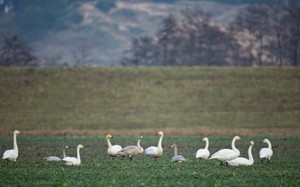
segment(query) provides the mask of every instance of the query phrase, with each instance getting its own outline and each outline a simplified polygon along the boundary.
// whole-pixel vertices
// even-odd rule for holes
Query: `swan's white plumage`
[[[263,143],[267,143],[268,145],[268,147],[266,148],[262,148],[259,153],[260,160],[261,159],[267,159],[269,162],[273,154],[273,152],[271,143],[268,139],[264,139],[263,142]]]
[[[236,158],[240,155],[240,151],[235,147],[235,142],[236,140],[240,140],[240,137],[239,136],[235,136],[232,141],[232,144],[231,142],[232,149],[222,149],[213,154],[209,159],[216,159],[222,161],[220,162],[224,161],[228,161]]]
[[[119,155],[129,157],[130,160],[132,160],[133,156],[136,156],[140,154],[143,154],[144,150],[140,145],[140,143],[143,137],[141,136],[138,138],[137,145],[132,145],[125,147],[117,153]]]
[[[16,161],[18,157],[18,150],[17,141],[16,139],[17,135],[21,133],[20,131],[16,130],[14,131],[13,140],[13,149],[9,150],[6,150],[3,154],[2,160],[3,159],[4,159],[8,161],[12,161],[16,162]]]
[[[43,160],[50,161],[61,161],[62,159],[56,156],[47,156],[49,157],[44,157]],[[63,149],[63,158],[67,157],[66,156],[65,151],[65,149],[68,149],[68,146],[65,146]]]
[[[210,155],[210,153],[208,149],[209,145],[209,141],[207,137],[205,137],[201,140],[206,142],[205,148],[203,149],[199,149],[196,153],[196,158],[208,159],[208,158]]]
[[[64,165],[79,165],[81,164],[80,151],[81,148],[84,148],[84,146],[80,144],[77,146],[77,158],[75,157],[66,157],[61,160],[66,164]]]
[[[110,140],[113,136],[111,134],[107,134],[106,138],[108,146],[107,153],[107,154],[113,158],[118,155],[116,154],[123,149],[122,148],[120,145],[112,145],[110,141]]]
[[[233,166],[238,166],[243,165],[248,166],[253,165],[254,161],[252,153],[252,150],[254,143],[252,140],[250,143],[250,145],[248,149],[248,155],[249,159],[242,157],[238,157],[232,160],[226,162],[230,165]]]
[[[172,157],[170,162],[183,162],[187,160],[183,157],[183,156],[178,154],[177,144],[176,146],[176,144],[172,144],[174,145],[170,146],[174,148],[174,156]]]
[[[164,135],[162,131],[158,131],[157,134],[158,135],[160,135],[159,142],[158,141],[158,146],[156,147],[157,146],[152,146],[148,147],[145,151],[145,155],[146,155],[152,158],[156,158],[154,159],[161,157],[163,154],[162,142],[163,138]]]

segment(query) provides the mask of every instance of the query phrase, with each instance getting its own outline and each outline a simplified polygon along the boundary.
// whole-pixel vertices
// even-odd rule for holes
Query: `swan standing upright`
[[[157,135],[161,135],[160,136],[158,143],[158,144],[157,148],[156,146],[152,146],[148,147],[145,151],[145,155],[152,158],[155,158],[155,160],[163,155],[163,151],[162,144],[163,137],[164,135],[162,131],[158,131],[157,134]]]
[[[144,151],[144,150],[140,145],[140,143],[143,137],[141,135],[138,139],[136,147],[135,145],[132,145],[125,147],[117,153],[118,155],[129,157],[129,160],[132,161],[134,155],[135,156],[136,156],[143,153]]]
[[[209,141],[207,137],[205,137],[201,140],[206,142],[205,148],[203,149],[199,149],[196,153],[196,158],[208,159],[208,158],[210,155],[210,153],[208,149],[209,145]]]
[[[268,147],[266,148],[262,148],[259,153],[259,156],[262,162],[263,162],[264,159],[267,159],[269,164],[271,158],[273,154],[273,152],[271,142],[267,139],[265,139],[261,142],[269,144],[268,145]]]
[[[77,158],[75,157],[66,157],[61,160],[66,164],[64,165],[79,165],[81,164],[80,151],[81,148],[84,148],[84,146],[80,144],[77,146]]]
[[[61,161],[62,159],[56,156],[50,156],[42,158],[43,160],[50,161]],[[66,156],[65,151],[65,149],[68,149],[68,146],[65,146],[63,149],[63,158],[67,157]]]
[[[176,144],[172,144],[174,145],[170,146],[174,148],[174,156],[172,157],[170,162],[183,162],[187,160],[181,155],[178,155],[177,145]]]
[[[21,133],[20,131],[16,130],[14,131],[13,140],[13,149],[9,150],[6,150],[3,154],[2,160],[3,159],[7,161],[7,165],[9,161],[17,162],[16,161],[16,160],[18,157],[18,153],[17,138],[16,140],[17,135]]]
[[[241,138],[239,136],[235,136],[232,141],[231,145],[232,149],[222,149],[213,154],[209,159],[216,159],[221,161],[221,164],[223,164],[223,161],[228,161],[236,158],[240,155],[240,151],[235,147],[235,142],[236,140],[240,140]]]
[[[123,149],[122,148],[120,145],[112,145],[110,141],[111,137],[112,138],[114,137],[110,134],[107,134],[106,138],[108,147],[107,152],[108,155],[112,157],[113,161],[115,156],[116,157],[118,152]]]
[[[238,157],[232,160],[228,161],[227,160],[228,165],[233,166],[238,166],[243,165],[248,166],[253,165],[254,161],[252,154],[252,149],[254,145],[254,142],[252,141],[250,141],[250,145],[248,149],[248,155],[249,159],[244,158],[242,157]]]

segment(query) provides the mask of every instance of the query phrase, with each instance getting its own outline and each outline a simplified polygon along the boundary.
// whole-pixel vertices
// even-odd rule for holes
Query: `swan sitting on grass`
[[[259,153],[259,156],[262,162],[263,162],[264,159],[268,159],[267,160],[269,164],[271,158],[273,154],[272,146],[270,141],[267,139],[265,139],[261,142],[269,144],[268,145],[268,147],[266,148],[262,148]]]
[[[157,134],[157,135],[161,135],[160,136],[158,143],[158,144],[157,148],[156,146],[152,146],[148,147],[145,151],[145,155],[155,159],[155,160],[163,155],[163,150],[162,145],[163,135],[164,135],[162,131],[158,131]]]
[[[205,137],[201,140],[206,142],[205,148],[203,149],[199,149],[196,153],[196,158],[208,159],[208,158],[210,155],[210,153],[208,149],[209,145],[209,141],[207,137]]]
[[[47,156],[49,157],[44,157],[43,160],[50,161],[61,161],[62,159],[56,156]],[[65,146],[63,149],[63,158],[67,157],[66,156],[65,151],[65,149],[68,149],[68,146]]]
[[[113,161],[115,156],[116,157],[118,152],[123,149],[122,148],[120,145],[112,145],[110,141],[111,137],[112,138],[114,137],[110,134],[107,134],[106,138],[108,146],[107,153],[108,155],[112,157]]]
[[[80,144],[77,146],[77,158],[75,157],[66,157],[61,160],[66,164],[64,165],[79,165],[81,164],[80,151],[81,148],[84,148],[84,146]]]
[[[221,161],[221,166],[223,163],[223,161],[227,161],[232,160],[236,158],[240,155],[240,151],[235,147],[235,142],[236,140],[240,140],[241,138],[239,136],[235,136],[232,141],[231,145],[232,149],[222,149],[213,154],[209,159],[216,159]]]
[[[21,133],[20,131],[16,130],[14,131],[13,140],[13,149],[9,150],[6,150],[3,154],[2,160],[3,159],[7,161],[7,165],[9,161],[17,162],[16,161],[18,157],[18,150],[17,141],[16,139],[17,135]]]
[[[178,154],[177,146],[178,145],[174,144],[170,147],[174,148],[174,156],[172,157],[170,162],[183,162],[187,160],[183,157],[183,156]]]
[[[144,150],[140,145],[140,143],[143,137],[141,135],[138,139],[136,147],[135,145],[132,145],[125,147],[117,153],[118,155],[129,157],[129,160],[132,161],[134,155],[135,156],[136,156],[140,154],[143,154]]]
[[[242,157],[238,157],[232,160],[228,161],[227,160],[228,165],[233,166],[238,166],[243,165],[248,166],[253,165],[254,161],[252,154],[252,149],[254,145],[254,142],[252,141],[250,141],[250,145],[248,149],[248,155],[249,159],[244,158]]]

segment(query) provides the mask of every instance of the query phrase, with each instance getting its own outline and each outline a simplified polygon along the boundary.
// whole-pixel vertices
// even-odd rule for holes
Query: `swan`
[[[223,161],[228,161],[236,158],[240,155],[240,151],[235,147],[235,142],[236,140],[240,140],[241,138],[239,136],[235,136],[233,139],[231,144],[232,148],[233,149],[222,149],[213,154],[209,159],[216,159],[221,161],[221,164],[223,164]]]
[[[106,139],[108,145],[107,154],[112,157],[113,161],[114,159],[114,157],[118,155],[117,154],[121,149],[122,151],[122,147],[119,145],[112,145],[110,141],[111,137],[112,138],[114,137],[110,134],[107,134]]]
[[[120,155],[124,157],[125,156],[129,157],[130,161],[132,161],[133,156],[136,156],[143,153],[144,151],[144,150],[140,145],[141,139],[142,141],[143,136],[141,136],[138,138],[137,145],[132,145],[125,147],[116,154]]]
[[[199,149],[196,153],[196,158],[208,159],[208,158],[210,155],[210,153],[208,149],[209,145],[209,141],[207,137],[205,137],[201,140],[206,142],[205,148],[203,149]]]
[[[267,159],[269,164],[271,158],[273,154],[273,152],[271,142],[267,139],[265,139],[261,142],[269,144],[268,145],[268,147],[266,148],[262,148],[259,153],[259,156],[262,162],[263,162],[264,159]]]
[[[163,150],[162,145],[163,135],[164,135],[162,131],[158,131],[157,134],[157,135],[161,135],[160,136],[158,143],[158,144],[157,148],[156,146],[152,146],[148,147],[145,151],[145,155],[152,158],[155,158],[155,160],[163,155]]]
[[[18,153],[17,138],[16,140],[17,135],[21,133],[20,131],[16,130],[15,129],[13,136],[13,149],[7,150],[3,153],[3,155],[2,159],[6,160],[8,165],[9,160],[10,161],[16,162],[16,160],[18,157]]]
[[[181,155],[178,155],[177,146],[176,144],[172,144],[174,145],[170,146],[174,148],[174,156],[172,157],[170,162],[183,162],[187,160]]]
[[[56,156],[47,156],[49,157],[44,157],[43,160],[50,161],[61,161],[62,159]],[[65,149],[68,149],[68,146],[65,146],[63,149],[63,158],[67,157],[66,156],[65,151]]]
[[[248,155],[249,159],[244,158],[242,157],[238,157],[232,160],[228,161],[227,160],[228,165],[233,166],[238,166],[243,165],[248,166],[253,165],[254,161],[252,154],[252,149],[254,145],[254,142],[252,141],[250,141],[250,145],[248,149]]]
[[[66,164],[64,165],[79,165],[81,164],[80,153],[80,149],[83,148],[84,148],[84,146],[80,144],[77,146],[77,158],[75,157],[66,157],[61,160]]]

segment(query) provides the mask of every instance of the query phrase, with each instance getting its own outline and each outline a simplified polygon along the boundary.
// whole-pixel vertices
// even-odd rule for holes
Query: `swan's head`
[[[83,148],[85,147],[81,144],[79,144],[78,146],[79,148]]]
[[[235,140],[239,140],[242,139],[238,136],[235,136],[234,138]]]
[[[20,134],[22,133],[18,130],[16,130],[15,129],[14,134]]]
[[[158,131],[157,134],[158,135],[163,135],[163,132],[162,131]]]
[[[204,141],[208,141],[208,139],[209,138],[205,137],[201,140]]]
[[[270,142],[269,141],[268,139],[265,139],[261,142],[266,143]]]
[[[70,147],[66,146],[65,145],[65,149],[68,149]]]
[[[143,139],[143,136],[140,136],[139,139]]]
[[[174,144],[170,146],[173,148],[174,147],[178,147],[176,146],[178,145]]]
[[[254,142],[252,141],[248,142],[251,144],[249,145],[254,145]]]
[[[110,138],[114,137],[110,134],[107,134],[106,138],[110,139]]]

